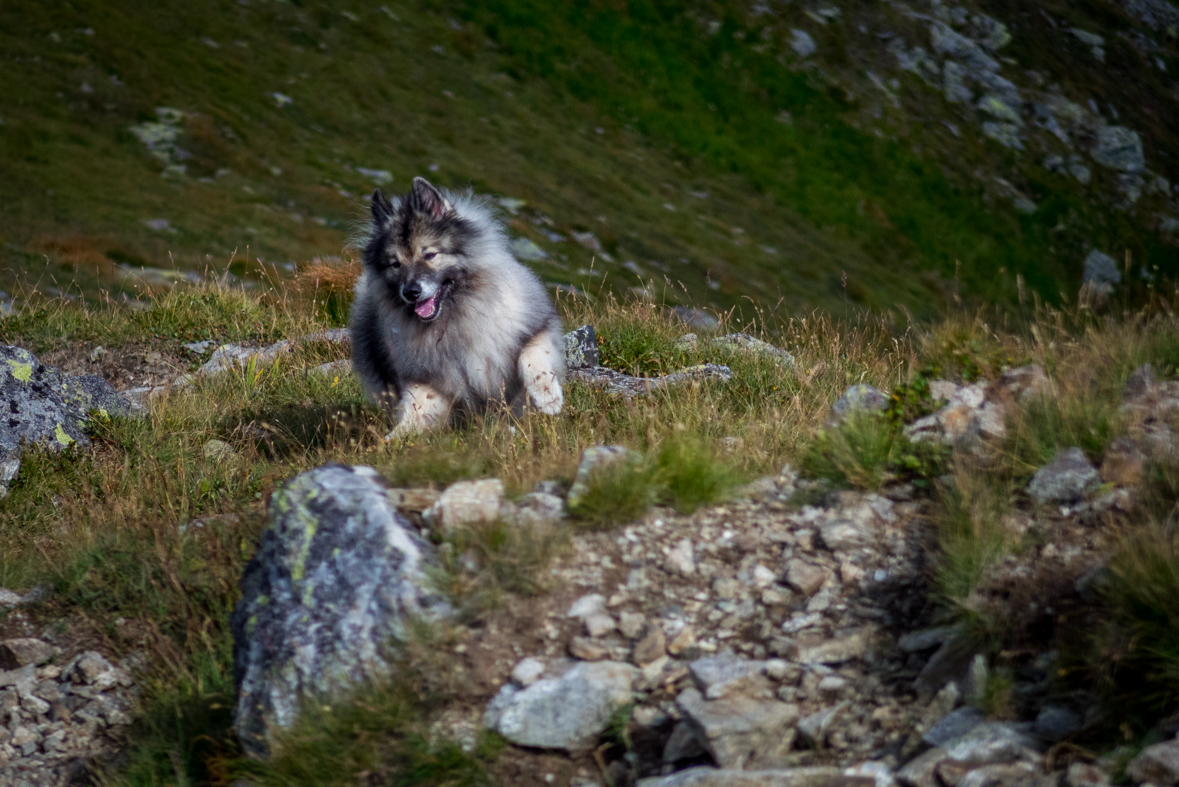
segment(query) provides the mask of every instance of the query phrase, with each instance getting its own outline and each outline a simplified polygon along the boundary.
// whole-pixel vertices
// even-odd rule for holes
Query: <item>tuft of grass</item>
[[[825,478],[839,486],[875,491],[896,480],[911,478],[922,484],[941,474],[949,450],[940,444],[910,442],[899,430],[898,426],[885,417],[874,413],[853,413],[839,425],[820,430],[802,458],[802,471],[812,477]]]
[[[1076,446],[1081,448],[1092,461],[1099,461],[1106,445],[1125,430],[1118,409],[1119,400],[1114,394],[1090,388],[1078,388],[1047,395],[1033,396],[1017,410],[1009,421],[1007,442],[1017,473],[1029,474],[1053,460],[1059,449]]]
[[[585,490],[574,505],[570,506],[569,514],[578,527],[594,530],[609,528],[639,519],[656,500],[655,468],[645,460],[627,460],[608,463],[594,470],[587,481]]]
[[[673,438],[660,447],[655,464],[654,484],[657,490],[656,495],[660,501],[672,506],[680,513],[691,513],[701,506],[722,501],[726,494],[741,482],[741,475],[725,461],[716,455],[712,448],[699,439]]]

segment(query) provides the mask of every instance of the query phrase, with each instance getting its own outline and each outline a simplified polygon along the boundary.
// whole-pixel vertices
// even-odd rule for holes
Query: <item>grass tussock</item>
[[[826,479],[838,486],[873,491],[879,490],[887,484],[904,479],[913,479],[919,484],[928,485],[930,479],[940,475],[949,453],[945,447],[932,443],[913,443],[902,434],[898,426],[887,418],[873,413],[854,413],[841,424],[821,429],[802,458],[801,468],[809,476]]]

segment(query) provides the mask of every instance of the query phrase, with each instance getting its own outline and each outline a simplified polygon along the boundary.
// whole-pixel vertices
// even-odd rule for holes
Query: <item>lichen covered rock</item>
[[[444,616],[449,610],[444,600],[426,587],[425,569],[434,559],[432,546],[415,535],[410,524],[392,507],[384,484],[373,469],[330,464],[299,475],[275,493],[270,505],[270,525],[262,534],[256,554],[241,579],[242,596],[230,620],[234,636],[235,677],[239,692],[234,724],[246,751],[257,758],[267,753],[271,731],[292,724],[304,697],[331,697],[368,682],[389,677],[394,669],[388,646],[405,637],[412,619]]]

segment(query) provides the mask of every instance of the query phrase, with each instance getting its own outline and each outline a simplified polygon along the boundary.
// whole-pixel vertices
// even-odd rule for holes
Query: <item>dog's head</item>
[[[474,239],[475,229],[471,223],[460,216],[443,193],[423,178],[416,177],[408,195],[388,201],[378,188],[371,197],[373,231],[364,256],[366,268],[387,287],[393,300],[400,302],[421,322],[432,322],[442,314],[450,302],[468,283],[470,273],[468,248]]]

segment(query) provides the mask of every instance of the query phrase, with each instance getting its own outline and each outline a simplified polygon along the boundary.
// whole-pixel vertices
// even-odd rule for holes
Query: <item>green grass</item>
[[[655,470],[644,458],[609,462],[591,472],[586,482],[586,488],[574,504],[570,505],[569,514],[578,527],[589,529],[607,529],[640,518],[656,500]]]
[[[912,443],[900,431],[899,426],[887,417],[876,413],[854,412],[838,425],[825,427],[818,432],[802,458],[802,471],[809,476],[827,479],[838,486],[875,491],[892,482],[908,479],[927,485],[929,480],[942,472],[949,451],[938,443]]]
[[[655,482],[657,499],[670,505],[680,513],[691,513],[701,506],[721,502],[729,492],[741,482],[742,476],[723,456],[719,456],[716,448],[696,439],[672,438],[659,449],[655,462]]]

